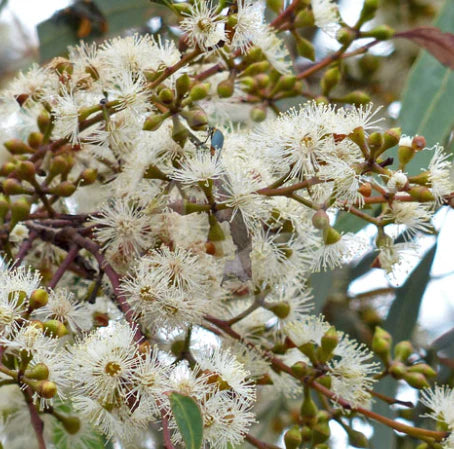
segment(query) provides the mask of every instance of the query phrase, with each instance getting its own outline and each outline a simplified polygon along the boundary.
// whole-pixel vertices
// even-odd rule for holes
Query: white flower
[[[214,449],[226,449],[240,445],[249,429],[255,421],[255,415],[250,410],[250,405],[240,397],[233,397],[225,392],[218,392],[203,403],[202,407],[203,425],[204,423],[203,436],[204,440]]]
[[[371,388],[375,381],[372,376],[378,372],[379,363],[369,361],[373,358],[373,353],[364,345],[349,339],[346,335],[342,335],[340,340],[334,351],[336,357],[330,360],[328,363],[332,377],[332,390],[336,395],[348,401],[353,407],[362,406],[368,406],[370,401],[370,394],[367,390]]]
[[[211,348],[205,346],[194,354],[197,362],[202,370],[216,383],[221,391],[232,391],[234,395],[238,397],[245,404],[250,404],[255,401],[255,387],[249,378],[250,374],[235,356],[229,349]]]
[[[36,312],[36,316],[43,321],[51,319],[55,319],[63,323],[68,325],[72,332],[88,331],[92,327],[91,306],[80,302],[75,299],[74,294],[66,289],[61,288],[50,292],[48,303],[43,307],[39,308]]]
[[[311,3],[315,21],[316,26],[317,26],[330,35],[334,35],[339,27],[339,12],[336,4],[331,0],[311,0]]]
[[[431,228],[430,222],[433,214],[433,208],[428,204],[412,202],[403,202],[393,201],[389,211],[384,217],[386,219],[392,219],[395,224],[405,226],[405,233],[408,238],[414,235],[418,232],[430,232]]]
[[[222,41],[226,40],[223,18],[215,12],[215,8],[209,0],[203,0],[194,3],[191,7],[190,12],[180,24],[181,28],[186,34],[191,45],[198,45],[202,51],[208,51],[217,46]]]
[[[75,97],[74,92],[63,87],[61,94],[55,98],[55,103],[53,108],[54,124],[53,136],[56,138],[68,138],[71,143],[75,144],[79,142],[79,110],[81,106]]]
[[[25,225],[19,223],[17,224],[16,224],[12,232],[10,233],[9,238],[10,242],[14,243],[16,245],[20,243],[24,240],[28,238],[29,234],[29,230],[28,229]]]
[[[287,74],[291,72],[290,68],[291,66],[290,57],[287,49],[283,41],[279,38],[271,27],[266,27],[263,32],[260,32],[254,40],[254,44],[261,49],[266,58],[275,69],[282,74]]]
[[[285,326],[285,332],[296,346],[300,346],[310,342],[320,345],[322,336],[327,332],[330,327],[329,323],[325,321],[323,315],[309,315],[301,320],[292,322]]]
[[[261,34],[266,31],[266,26],[264,23],[264,16],[265,6],[263,1],[241,0],[238,3],[237,22],[234,28],[235,32],[232,42],[232,47],[235,49],[239,49],[244,53],[250,45],[259,42]]]
[[[437,145],[431,149],[434,153],[434,154],[429,164],[429,178],[431,186],[431,191],[435,198],[437,205],[441,204],[444,196],[450,194],[454,189],[454,182],[452,170],[452,163],[450,159],[450,154],[444,151],[443,147]]]
[[[136,361],[137,347],[135,343],[135,332],[126,324],[116,323],[110,327],[99,329],[93,332],[77,344],[68,348],[68,355],[69,371],[72,377],[74,393],[87,396],[97,401],[113,403],[119,398],[125,398],[131,383]]]
[[[409,242],[393,243],[392,238],[388,244],[382,245],[379,249],[378,260],[381,268],[384,269],[387,274],[397,275],[401,271],[407,274],[410,268],[409,257],[417,257],[417,253],[418,245],[413,242]]]
[[[199,367],[197,365],[191,370],[186,362],[179,362],[172,370],[169,376],[169,390],[188,396],[192,397],[197,400],[200,401],[208,394],[215,391],[214,387],[208,383],[209,377],[207,374],[201,372]]]
[[[224,170],[220,159],[211,156],[210,152],[204,152],[198,151],[194,157],[182,161],[180,167],[173,172],[170,176],[183,184],[189,184],[204,183],[206,186],[208,180],[219,179],[223,174]]]
[[[129,258],[140,253],[150,246],[151,246],[154,240],[149,227],[150,218],[146,215],[137,207],[127,200],[119,199],[104,206],[98,214],[90,219],[96,225],[95,234],[96,239],[101,243],[103,247],[114,253],[121,253],[125,258]]]
[[[430,414],[426,415],[438,421],[442,421],[448,425],[452,430],[454,427],[454,390],[444,384],[443,386],[437,385],[431,389],[427,388],[421,391],[420,401],[427,407],[432,410]]]
[[[387,182],[387,188],[389,192],[394,193],[395,193],[403,189],[407,184],[408,183],[408,179],[405,173],[404,173],[400,170],[396,171],[398,172],[394,172]]]
[[[352,233],[348,233],[341,236],[341,238],[333,243],[326,244],[322,243],[320,247],[314,251],[313,257],[312,268],[314,272],[330,270],[340,267],[362,253],[366,247],[366,242],[361,238]]]
[[[405,135],[402,135],[399,141],[399,146],[410,147],[411,149],[414,137]]]

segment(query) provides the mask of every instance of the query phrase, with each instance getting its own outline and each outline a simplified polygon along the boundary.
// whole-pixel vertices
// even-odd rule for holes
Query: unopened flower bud
[[[312,10],[308,9],[304,9],[300,10],[297,14],[294,21],[294,25],[297,29],[298,28],[309,26],[313,26],[314,24],[314,15]]]
[[[427,388],[430,386],[424,374],[416,372],[407,372],[407,374],[403,377],[406,382],[411,386],[417,389],[420,389]]]
[[[314,401],[312,399],[310,394],[310,390],[306,387],[304,391],[304,398],[303,402],[301,406],[301,414],[303,418],[314,418],[316,415],[318,410],[316,405]]]
[[[27,140],[28,144],[33,148],[35,149],[39,147],[41,145],[43,138],[43,134],[40,132],[31,132],[28,137]]]
[[[248,93],[252,93],[257,87],[257,83],[255,79],[251,76],[245,76],[240,79],[242,90],[243,90]]]
[[[35,310],[39,308],[44,307],[48,302],[49,295],[48,294],[46,290],[42,289],[37,289],[32,292],[29,299],[29,306],[31,310]]]
[[[411,144],[412,148],[416,151],[420,151],[424,149],[426,146],[426,140],[423,136],[415,135],[413,139]]]
[[[276,86],[276,91],[282,91],[280,90],[287,91],[293,89],[294,85],[295,85],[296,79],[295,75],[282,75],[279,80]]]
[[[203,99],[207,97],[209,93],[210,87],[210,83],[206,82],[207,83],[200,83],[195,85],[191,88],[190,93],[189,95],[192,101],[198,101]]]
[[[408,145],[402,145],[407,143],[407,139],[403,139],[401,138],[399,142],[398,152],[398,156],[399,162],[401,167],[404,167],[407,163],[411,161],[415,153],[415,149]]]
[[[176,10],[179,14],[186,15],[190,15],[192,8],[191,4],[186,2],[182,2],[184,3],[174,3],[172,4],[172,8]]]
[[[0,175],[6,177],[10,174],[14,172],[16,169],[16,165],[17,167],[16,161],[8,161],[3,164],[0,169]]]
[[[64,428],[66,432],[67,432],[71,435],[75,435],[76,434],[80,431],[81,425],[80,419],[75,416],[65,416],[61,414],[58,414],[58,420],[60,421]]]
[[[411,372],[420,373],[429,378],[434,378],[437,374],[435,370],[429,365],[425,363],[420,363],[413,365],[408,368],[408,372]]]
[[[259,89],[263,89],[267,87],[270,84],[271,80],[269,75],[265,73],[259,73],[261,74],[257,74],[254,78]]]
[[[332,380],[331,376],[327,375],[324,375],[317,378],[317,382],[329,389],[331,389],[332,384]]]
[[[189,111],[182,112],[182,114],[186,120],[190,128],[196,131],[200,131],[206,129],[208,122],[208,117],[206,113],[203,109],[199,108],[194,108]]]
[[[312,431],[309,426],[303,426],[301,429],[301,436],[303,441],[307,442],[311,440],[312,438]]]
[[[387,25],[380,25],[365,33],[364,34],[365,37],[370,37],[374,38],[378,40],[387,40],[391,39],[394,35],[395,34],[395,30],[389,26]]]
[[[79,175],[80,183],[83,186],[90,185],[94,183],[96,181],[98,173],[96,169],[88,168],[87,168]]]
[[[181,122],[178,118],[173,117],[173,122],[172,139],[182,147],[184,147],[184,145],[188,137],[189,133],[187,129]]]
[[[257,62],[249,65],[242,73],[242,77],[253,76],[257,75],[257,74],[266,72],[270,67],[270,63],[266,60],[262,60],[264,61]]]
[[[17,179],[12,178],[8,178],[2,181],[2,188],[4,193],[9,196],[12,195],[25,194],[29,194],[33,193],[33,191],[24,187]]]
[[[234,91],[234,82],[233,78],[228,78],[228,79],[221,81],[217,86],[217,92],[220,98],[228,98],[232,96]]]
[[[396,359],[400,361],[406,361],[410,355],[414,352],[414,350],[413,346],[410,341],[402,341],[398,343],[397,343],[394,349],[395,360]]]
[[[30,211],[30,203],[24,198],[20,198],[11,204],[11,225],[12,227],[20,221],[22,221],[28,218]]]
[[[358,192],[363,196],[367,198],[371,196],[372,192],[372,186],[369,182],[365,182],[367,183],[364,183],[359,187]]]
[[[50,163],[49,170],[49,175],[52,177],[56,177],[56,176],[65,174],[68,172],[69,168],[67,160],[63,156],[59,155],[53,158]]]
[[[361,432],[348,427],[347,430],[349,442],[350,445],[356,448],[368,448],[369,446],[369,442],[366,436]]]
[[[9,210],[9,203],[6,197],[1,193],[0,194],[0,221],[4,220],[5,217]]]
[[[255,107],[251,109],[250,114],[250,118],[255,122],[261,122],[265,120],[267,115],[266,110],[266,108],[260,107]]]
[[[75,192],[76,188],[75,184],[70,181],[64,181],[59,184],[49,189],[51,193],[61,197],[68,197],[72,195]]]
[[[432,193],[427,187],[421,186],[415,186],[408,190],[408,193],[415,199],[420,202],[428,202],[435,201],[435,198]]]
[[[28,378],[38,380],[47,380],[49,375],[49,370],[46,364],[42,363],[38,363],[32,367],[28,367],[25,371],[24,375]]]
[[[43,323],[45,333],[50,336],[59,338],[64,336],[68,334],[68,331],[65,325],[61,322],[57,320],[49,320]]]
[[[349,28],[342,28],[337,31],[336,36],[337,41],[341,44],[344,45],[350,44],[355,38],[356,37],[354,31]]]
[[[301,361],[298,361],[291,366],[291,369],[294,375],[298,377],[298,378],[302,378],[307,375],[308,371],[309,371],[308,368],[307,364]]]
[[[298,35],[296,39],[296,45],[297,51],[299,55],[312,61],[316,60],[315,59],[315,49],[313,44],[308,40]]]
[[[383,150],[386,150],[393,147],[399,143],[401,136],[401,128],[392,128],[388,130],[383,134],[384,143],[383,141]]]
[[[341,73],[338,67],[332,67],[326,71],[321,81],[321,86],[323,94],[324,95],[328,95],[333,88],[338,84],[341,78]]]
[[[21,140],[19,139],[11,139],[5,142],[4,141],[4,145],[9,152],[14,155],[29,154],[33,153],[35,150],[27,144]]]
[[[286,432],[285,431],[284,437],[284,441],[286,449],[297,449],[301,443],[302,441],[302,437],[298,426],[293,426],[293,427]]]
[[[313,426],[312,429],[312,440],[315,444],[322,443],[323,443],[329,439],[330,435],[330,430],[328,422],[321,422],[323,423],[318,423]]]
[[[371,100],[369,95],[366,93],[362,91],[356,90],[338,99],[339,101],[356,105],[364,105],[370,103]]]
[[[284,5],[284,0],[267,0],[266,3],[267,7],[275,13],[278,14],[282,12]]]
[[[330,226],[330,220],[328,215],[323,209],[319,209],[312,217],[312,223],[315,228],[318,229],[322,230]]]
[[[321,347],[324,353],[329,354],[333,352],[337,345],[339,341],[339,337],[335,328],[333,326],[328,329],[328,331],[322,336],[321,341]]]
[[[177,79],[175,83],[176,92],[178,97],[181,98],[189,91],[191,82],[189,75],[185,73],[178,78]]]
[[[50,123],[51,118],[49,113],[47,110],[43,110],[39,115],[37,119],[37,123],[39,130],[43,133],[45,133]]]
[[[373,352],[380,356],[382,359],[386,359],[389,357],[389,353],[391,346],[392,342],[392,338],[390,334],[379,326],[378,325],[375,329],[374,335],[372,341],[372,348]]]
[[[154,114],[151,114],[146,118],[142,129],[148,131],[153,131],[158,130],[161,125],[163,121],[166,117],[166,115],[158,113]]]
[[[35,178],[36,171],[33,162],[29,161],[21,161],[18,165],[17,169],[16,170],[17,175],[22,179],[30,181],[31,180]]]
[[[407,372],[407,368],[404,363],[397,361],[395,361],[390,365],[388,369],[390,374],[395,378],[397,379],[401,379],[405,376]]]
[[[172,103],[173,103],[174,99],[175,99],[174,96],[173,90],[172,90],[168,88],[163,88],[159,93],[159,100],[164,104],[168,105]]]
[[[360,15],[360,23],[364,23],[374,18],[376,12],[378,7],[378,0],[365,0]]]
[[[368,143],[369,147],[373,150],[380,150],[383,145],[383,140],[384,142],[383,136],[381,133],[377,132],[372,132],[368,137]]]
[[[57,387],[55,383],[47,380],[42,380],[44,381],[39,382],[38,387],[35,391],[42,397],[48,399],[52,398],[56,395],[57,391]]]

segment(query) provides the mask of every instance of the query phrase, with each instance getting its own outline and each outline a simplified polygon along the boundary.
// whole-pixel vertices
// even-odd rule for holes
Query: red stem
[[[27,405],[30,415],[31,423],[36,435],[39,449],[46,449],[46,445],[45,443],[43,434],[44,424],[40,417],[36,408],[33,402],[32,395],[32,390],[28,385],[23,392]]]
[[[48,285],[49,288],[53,289],[74,260],[78,253],[79,249],[76,245],[72,245],[66,257],[54,274],[51,280]]]
[[[26,256],[31,248],[34,240],[36,239],[38,235],[35,231],[31,231],[29,234],[28,238],[24,240],[17,254],[14,262],[12,266],[12,268],[16,268],[20,266],[23,260]]]

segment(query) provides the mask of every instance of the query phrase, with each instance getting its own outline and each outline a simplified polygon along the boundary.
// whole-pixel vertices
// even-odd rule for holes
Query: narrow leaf
[[[451,98],[454,91],[454,71],[445,67],[430,54],[422,51],[411,70],[402,98],[402,104],[399,119],[399,123],[404,133],[408,135],[422,134],[426,139],[429,147],[437,143],[444,144],[448,138],[454,123],[454,103]],[[447,0],[444,5],[434,25],[445,32],[454,32],[454,4],[453,0]],[[418,153],[406,167],[407,171],[412,175],[420,173],[420,169],[427,166],[432,156],[430,150]]]
[[[179,430],[185,443],[186,449],[200,449],[202,444],[203,430],[203,424],[201,412],[196,402],[192,398],[174,392],[170,394],[170,402],[173,415],[174,416]]]
[[[442,32],[440,29],[433,27],[419,27],[403,32],[396,33],[394,37],[407,39],[424,48],[443,64],[449,68],[454,69],[454,34]]]

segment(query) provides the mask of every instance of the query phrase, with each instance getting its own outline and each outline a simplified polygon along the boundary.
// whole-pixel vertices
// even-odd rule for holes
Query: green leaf
[[[192,398],[174,392],[170,394],[170,401],[172,412],[184,441],[187,449],[200,449],[202,443],[203,431],[203,425],[202,416],[198,405]]]
[[[402,98],[402,105],[399,120],[399,124],[405,134],[410,135],[420,134],[426,138],[428,147],[437,143],[444,144],[454,124],[454,103],[451,98],[454,91],[454,72],[444,66],[428,53],[423,50],[411,70]],[[454,32],[454,1],[448,0],[444,4],[434,25],[446,32]],[[431,152],[419,152],[412,161],[407,165],[407,169],[410,174],[418,174],[421,168],[426,168],[432,156]]]
[[[427,285],[430,279],[430,272],[436,251],[437,245],[435,244],[424,256],[421,262],[413,271],[402,286],[396,290],[396,297],[392,304],[383,327],[393,336],[394,343],[404,340],[410,339],[417,320],[422,299]]]

